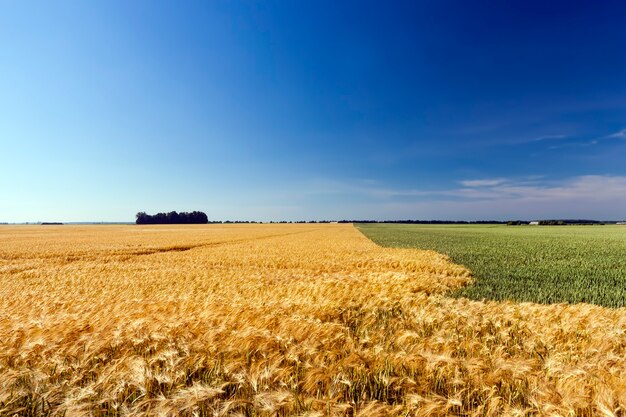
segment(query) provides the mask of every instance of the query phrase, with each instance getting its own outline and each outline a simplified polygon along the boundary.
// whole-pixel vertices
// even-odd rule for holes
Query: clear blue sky
[[[39,1],[0,1],[0,221],[132,221],[136,212],[204,210],[211,219],[287,220],[332,218],[412,219],[626,218],[626,1],[440,1],[377,2],[297,1],[255,2],[221,1]]]

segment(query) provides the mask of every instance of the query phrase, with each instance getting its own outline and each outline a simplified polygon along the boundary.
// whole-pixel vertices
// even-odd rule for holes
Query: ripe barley
[[[589,305],[545,305],[505,302],[480,302],[446,297],[445,293],[471,283],[470,272],[432,251],[379,248],[350,225],[214,225],[202,226],[4,227],[0,228],[0,415],[21,415],[245,416],[339,415],[626,415],[626,309],[613,310]]]

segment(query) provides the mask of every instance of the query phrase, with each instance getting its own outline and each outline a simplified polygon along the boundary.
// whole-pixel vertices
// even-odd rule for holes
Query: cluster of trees
[[[158,213],[154,215],[150,215],[143,212],[136,213],[136,224],[205,224],[209,223],[207,215],[203,212],[198,211],[177,213],[176,210],[168,213]]]

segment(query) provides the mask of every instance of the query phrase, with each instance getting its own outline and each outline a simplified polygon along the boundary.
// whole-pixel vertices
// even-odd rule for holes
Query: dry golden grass
[[[205,415],[209,416],[434,415],[518,416],[527,415],[626,416],[626,309],[612,310],[590,305],[546,305],[472,301],[445,297],[445,292],[471,282],[468,272],[435,252],[379,248],[350,225],[233,225],[225,226],[178,226],[0,227],[0,415],[121,415],[144,416]]]

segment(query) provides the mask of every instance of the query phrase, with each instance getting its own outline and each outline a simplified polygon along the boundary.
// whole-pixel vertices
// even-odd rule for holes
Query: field
[[[0,226],[0,415],[129,416],[423,416],[626,415],[626,309],[609,309],[592,305],[542,304],[470,300],[445,295],[472,283],[469,272],[436,252],[378,247],[351,225],[75,226]]]
[[[477,279],[475,283],[456,292],[457,295],[478,300],[483,299],[529,301],[544,303],[567,302],[572,303],[585,302],[611,307],[626,307],[626,226],[514,226],[492,225],[442,225],[360,224],[359,229],[380,245],[392,247],[430,249],[449,255],[454,262],[468,267]]]

